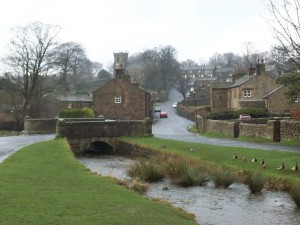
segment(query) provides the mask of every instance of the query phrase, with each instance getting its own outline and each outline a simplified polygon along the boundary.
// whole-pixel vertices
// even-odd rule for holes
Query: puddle
[[[251,195],[246,185],[239,184],[232,184],[229,189],[215,188],[211,185],[200,187],[181,188],[173,185],[167,180],[157,183],[151,184],[146,196],[150,198],[157,198],[166,200],[176,206],[182,208],[188,212],[194,214],[198,223],[202,225],[231,225],[235,224],[246,225],[251,225],[255,224],[264,225],[279,225],[283,224],[296,225],[300,225],[300,211],[287,193],[279,192],[263,191],[263,194]],[[78,161],[86,166],[93,171],[106,176],[110,176],[122,179],[131,179],[126,173],[126,168],[135,161],[127,158],[112,156],[104,156],[102,155],[97,158],[79,158]]]

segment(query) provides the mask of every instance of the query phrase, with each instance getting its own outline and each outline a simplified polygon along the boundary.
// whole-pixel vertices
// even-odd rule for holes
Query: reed
[[[264,176],[260,173],[257,173],[249,172],[246,179],[246,183],[248,186],[248,187],[252,194],[257,193],[261,193],[262,189],[263,189],[265,184],[265,180]]]
[[[292,187],[289,192],[295,204],[299,207],[300,207],[300,182],[296,182],[298,183],[294,183]]]
[[[130,177],[134,178],[148,182],[157,182],[163,179],[164,177],[164,175],[162,171],[161,166],[157,164],[154,160],[146,160],[142,159],[137,161],[132,165],[132,166],[128,168],[127,173]]]
[[[226,170],[217,170],[213,175],[213,180],[216,188],[217,187],[222,187],[227,188],[236,181],[236,176],[233,172]]]

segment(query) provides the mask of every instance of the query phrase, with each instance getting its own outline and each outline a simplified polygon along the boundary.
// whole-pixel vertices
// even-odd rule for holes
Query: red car
[[[160,118],[168,118],[167,112],[160,112]]]
[[[239,120],[250,120],[251,118],[251,116],[247,114],[240,114],[239,116]]]

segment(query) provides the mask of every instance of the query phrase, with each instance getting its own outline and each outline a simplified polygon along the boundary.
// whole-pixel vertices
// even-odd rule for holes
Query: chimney
[[[255,75],[256,69],[251,62],[249,69],[249,76],[251,76]]]
[[[260,74],[265,73],[265,65],[263,59],[262,59],[260,63],[259,59],[256,65],[256,74],[259,75]]]

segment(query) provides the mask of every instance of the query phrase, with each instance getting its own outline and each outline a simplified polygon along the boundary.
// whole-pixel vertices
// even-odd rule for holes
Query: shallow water
[[[255,225],[277,225],[281,224],[296,225],[300,225],[300,211],[287,193],[281,192],[275,192],[265,191],[261,194],[255,195],[251,195],[246,185],[238,184],[234,184],[227,189],[215,188],[208,183],[206,186],[201,187],[181,188],[173,185],[167,180],[157,183],[151,184],[146,196],[150,198],[158,198],[166,200],[174,205],[194,214],[198,223],[202,225]],[[131,179],[126,174],[126,168],[135,161],[127,158],[112,156],[100,156],[97,158],[88,158],[82,157],[77,160],[93,171],[105,176],[110,176],[122,179]]]

